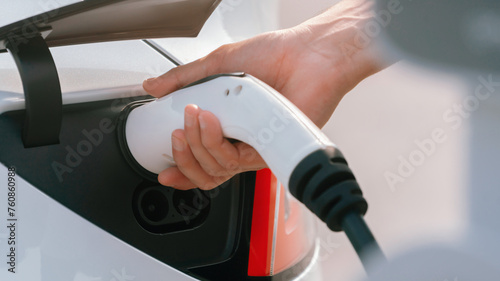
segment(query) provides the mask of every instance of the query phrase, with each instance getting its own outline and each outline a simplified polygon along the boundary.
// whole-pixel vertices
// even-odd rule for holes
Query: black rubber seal
[[[118,117],[117,124],[117,137],[120,149],[126,161],[136,173],[148,180],[152,182],[158,182],[158,174],[153,173],[141,166],[135,159],[130,151],[126,138],[126,124],[128,116],[133,109],[151,102],[156,99],[147,99],[149,100],[144,100],[133,102],[127,105],[121,112]]]

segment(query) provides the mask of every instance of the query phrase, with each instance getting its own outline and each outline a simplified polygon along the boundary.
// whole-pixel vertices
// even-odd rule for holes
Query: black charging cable
[[[334,148],[326,150],[319,150],[311,154],[301,161],[292,174],[289,185],[290,192],[322,220],[334,232],[344,231],[348,237],[361,260],[367,272],[370,272],[368,257],[385,258],[378,244],[363,217],[367,210],[368,205],[356,180],[346,161],[340,151]]]

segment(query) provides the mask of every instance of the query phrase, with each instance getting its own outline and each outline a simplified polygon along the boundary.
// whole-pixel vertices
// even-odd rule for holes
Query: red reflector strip
[[[271,269],[272,247],[273,230],[276,195],[276,189],[277,183],[275,178],[269,169],[264,169],[257,172],[254,199],[250,245],[250,249],[248,271],[248,276],[269,276]]]

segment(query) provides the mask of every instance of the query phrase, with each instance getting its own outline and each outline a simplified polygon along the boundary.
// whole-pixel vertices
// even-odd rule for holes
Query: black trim
[[[23,130],[23,143],[26,148],[57,144],[59,143],[59,139],[62,121],[62,99],[60,83],[56,67],[49,49],[45,41],[40,35],[29,37],[23,37],[22,42],[16,41],[9,41],[6,46],[14,58],[21,77],[24,91],[26,112]]]
[[[155,42],[151,40],[142,40],[142,41],[154,50],[167,59],[171,62],[176,66],[179,66],[185,64],[176,58],[166,50],[159,45]]]

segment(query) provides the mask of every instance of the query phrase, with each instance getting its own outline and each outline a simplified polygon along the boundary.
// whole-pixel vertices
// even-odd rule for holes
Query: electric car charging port
[[[198,189],[183,191],[159,185],[158,183],[146,182],[137,187],[134,193],[132,206],[135,217],[138,223],[147,231],[158,234],[162,234],[195,228],[203,223],[208,215],[211,203],[210,197]]]

